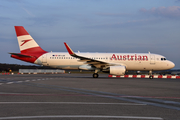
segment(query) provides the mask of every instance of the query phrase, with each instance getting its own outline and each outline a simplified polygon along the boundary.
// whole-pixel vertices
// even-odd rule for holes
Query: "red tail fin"
[[[15,29],[19,45],[19,46],[21,53],[10,53],[13,58],[28,62],[34,63],[40,56],[46,53],[48,53],[42,49],[36,42],[29,34],[24,28],[23,26],[15,26]]]
[[[34,53],[41,52],[39,53],[44,53],[47,52],[43,50],[30,35],[24,28],[23,26],[15,26],[15,29],[19,45],[19,46],[21,53]]]

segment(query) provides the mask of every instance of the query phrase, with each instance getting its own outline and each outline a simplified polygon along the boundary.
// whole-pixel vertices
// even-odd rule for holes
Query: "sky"
[[[63,42],[67,42],[70,47],[75,51],[86,52],[98,52],[121,53],[147,53],[149,52],[159,54],[164,56],[169,60],[175,63],[175,69],[180,68],[180,0],[1,0],[0,7],[0,63],[31,65],[31,64],[11,58],[8,53],[12,52],[19,53],[19,48],[14,27],[15,26],[23,26],[42,48],[47,51],[60,52],[67,52]]]

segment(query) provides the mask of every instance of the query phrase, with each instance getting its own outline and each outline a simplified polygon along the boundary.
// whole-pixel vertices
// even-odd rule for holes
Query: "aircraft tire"
[[[96,73],[94,73],[93,76],[93,78],[98,78],[99,75]]]
[[[150,74],[149,79],[153,79],[153,76],[151,75]]]

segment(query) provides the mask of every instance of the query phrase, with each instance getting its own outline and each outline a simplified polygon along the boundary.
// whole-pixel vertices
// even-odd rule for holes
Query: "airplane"
[[[112,75],[117,75],[121,76],[125,74],[125,72],[130,70],[139,71],[149,71],[149,78],[151,79],[153,78],[152,71],[172,69],[175,65],[174,63],[168,60],[163,56],[158,54],[146,53],[96,53],[74,52],[65,41],[64,44],[68,52],[48,52],[42,49],[31,36],[25,29],[23,26],[15,26],[15,29],[20,50],[20,53],[10,53],[12,58],[35,64],[52,67],[52,68],[63,69],[70,69],[87,70],[94,71],[93,78],[98,78],[99,74],[97,73],[101,71],[108,73]]]

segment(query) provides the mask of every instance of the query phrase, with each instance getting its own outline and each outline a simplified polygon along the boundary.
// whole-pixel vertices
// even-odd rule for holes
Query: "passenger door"
[[[155,64],[155,55],[150,55],[150,64]]]

